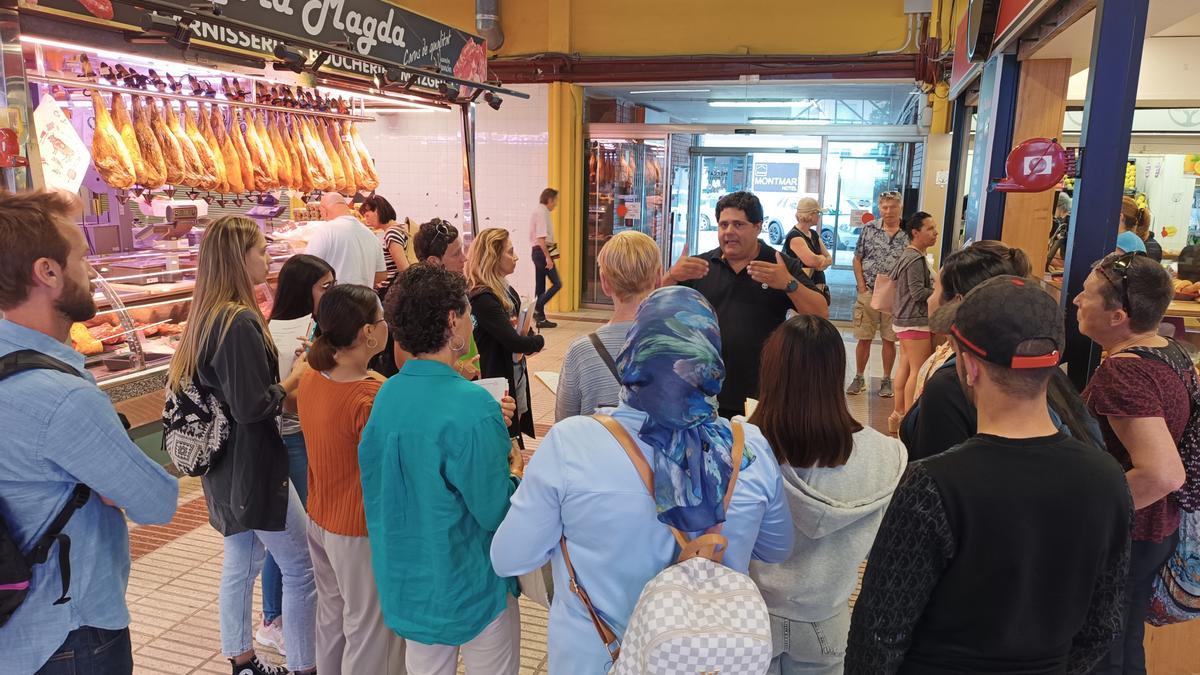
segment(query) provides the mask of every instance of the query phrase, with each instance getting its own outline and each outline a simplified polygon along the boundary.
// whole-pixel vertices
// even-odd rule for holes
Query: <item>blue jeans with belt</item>
[[[283,594],[282,574],[273,557],[268,553],[261,575],[263,615],[266,622],[272,622],[282,614]],[[307,476],[308,462],[305,441],[302,433],[283,435],[283,440],[288,451],[289,467],[289,478],[304,506],[307,501]]]
[[[109,630],[84,626],[69,633],[63,644],[49,660],[37,671],[36,675],[127,675],[132,673],[133,665],[130,634],[128,628],[117,630]]]

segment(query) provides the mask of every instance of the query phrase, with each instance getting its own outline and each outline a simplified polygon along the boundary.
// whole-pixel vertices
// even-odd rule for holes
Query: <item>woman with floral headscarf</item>
[[[759,429],[746,423],[744,451],[728,514],[722,501],[732,470],[732,430],[729,422],[718,417],[716,398],[725,377],[720,335],[714,310],[698,291],[676,285],[655,291],[642,304],[617,362],[622,390],[620,406],[605,410],[631,435],[655,474],[653,500],[619,442],[595,419],[579,415],[556,423],[540,445],[492,543],[491,560],[499,576],[519,576],[552,561],[556,589],[570,587],[558,541],[565,536],[576,576],[585,585],[595,608],[618,637],[623,635],[643,585],[676,560],[679,551],[668,524],[693,538],[718,523],[728,541],[722,564],[745,574],[751,559],[779,563],[790,556],[794,535],[777,462]],[[550,612],[549,641],[550,672],[585,675],[607,672],[611,660],[583,604],[572,592],[556,592]]]

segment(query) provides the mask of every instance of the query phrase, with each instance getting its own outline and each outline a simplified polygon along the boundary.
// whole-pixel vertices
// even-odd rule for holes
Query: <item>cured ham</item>
[[[136,183],[144,186],[152,179],[147,173],[146,166],[142,158],[134,127],[123,98],[120,94],[113,93],[111,97],[112,101],[112,121],[120,136],[122,143],[127,150],[133,163]]]
[[[247,186],[254,190],[261,191],[269,190],[277,185],[277,177],[272,163],[267,155],[257,134],[252,120],[248,116],[244,118],[240,109],[237,113],[237,126],[244,128],[244,141],[249,153],[253,170],[253,182]]]
[[[216,185],[216,177],[206,169],[205,165],[201,160],[198,150],[176,115],[174,108],[169,102],[164,102],[166,126],[178,141],[182,150],[186,168],[185,184],[204,189],[213,189]]]
[[[142,159],[145,172],[144,178],[139,180],[143,187],[154,189],[162,187],[167,181],[167,167],[162,149],[156,136],[151,126],[151,122],[140,97],[131,97],[133,120],[133,126],[136,140]]]
[[[218,159],[211,146],[201,133],[192,110],[186,103],[181,102],[181,110],[185,132],[195,148],[202,168],[209,178],[207,184],[198,186],[210,190],[219,189],[224,182],[223,164]]]
[[[314,133],[318,141],[322,146],[332,173],[334,185],[333,189],[339,192],[344,192],[348,191],[348,185],[346,173],[336,149],[329,140],[328,135],[324,130],[324,120],[313,121]]]
[[[244,191],[250,191],[255,189],[256,179],[256,172],[252,157],[245,142],[245,138],[240,126],[239,114],[231,109],[230,114],[231,125],[226,134],[227,141],[231,143],[238,158],[238,164],[241,171],[241,179]]]
[[[310,120],[304,117],[300,117],[301,133],[306,151],[310,159],[310,166],[313,170],[315,188],[323,190],[336,190],[336,184],[330,159],[325,151],[324,146],[317,137],[313,126]]]
[[[345,187],[339,191],[350,193],[355,192],[359,187],[356,163],[345,151],[345,147],[341,143],[340,137],[335,130],[335,121],[326,119],[320,121],[321,130],[327,143],[328,148],[332,155],[336,157],[342,168],[345,175]]]
[[[211,155],[213,172],[216,176],[218,184],[215,189],[221,193],[231,192],[227,176],[227,171],[220,145],[213,132],[209,123],[209,117],[204,103],[199,103],[195,122],[193,121],[190,109],[186,113],[189,127],[196,127],[201,141]]]
[[[217,106],[213,105],[211,109],[210,122],[209,126],[221,150],[222,158],[225,164],[227,191],[234,194],[239,194],[247,191],[244,182],[244,172],[242,166],[242,160],[233,141],[233,134],[226,133],[224,119]]]
[[[290,188],[296,187],[297,183],[295,179],[291,158],[286,145],[283,141],[279,130],[280,118],[277,116],[264,126],[265,113],[259,118],[260,135],[265,135],[274,154],[279,170],[281,187]]]
[[[363,167],[368,173],[370,177],[370,181],[368,189],[373,190],[377,188],[379,184],[379,177],[374,166],[373,159],[370,154],[361,138],[355,125],[351,123],[348,123],[350,137],[362,160]]]
[[[290,146],[294,151],[297,157],[301,172],[300,179],[302,191],[309,192],[324,184],[324,176],[312,166],[313,160],[310,156],[303,141],[300,128],[301,124],[299,119],[293,116],[290,120],[292,125],[287,130]]]
[[[302,150],[296,145],[289,131],[289,116],[281,114],[279,118],[279,131],[281,139],[287,150],[292,166],[294,187],[305,192],[313,190],[311,173]]]
[[[132,187],[136,181],[136,171],[132,157],[98,91],[92,90],[91,95],[95,118],[95,127],[92,145],[93,162],[101,179],[114,188],[125,189]]]
[[[146,98],[146,107],[148,120],[161,149],[166,169],[166,181],[173,185],[190,184],[199,178],[190,173],[184,156],[182,147],[177,138],[168,127],[164,119],[159,113],[154,98]]]

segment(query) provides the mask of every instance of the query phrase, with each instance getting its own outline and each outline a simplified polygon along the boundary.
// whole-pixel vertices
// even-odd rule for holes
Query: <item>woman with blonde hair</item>
[[[522,433],[534,437],[526,356],[542,351],[545,338],[532,332],[521,334],[516,327],[521,307],[520,297],[508,282],[507,277],[515,271],[517,260],[508,230],[501,228],[489,228],[480,232],[470,249],[466,270],[470,301],[475,319],[474,336],[480,358],[479,367],[482,378],[505,377],[508,381],[509,393],[517,400],[517,412],[510,426],[510,436],[519,439]]]
[[[640,304],[659,284],[662,274],[660,250],[652,238],[641,232],[630,230],[619,233],[607,241],[599,252],[598,261],[601,284],[604,291],[613,301],[614,309],[609,322],[589,335],[578,338],[569,347],[562,363],[556,397],[555,421],[559,421],[574,415],[592,414],[599,407],[618,405],[621,386],[615,364],[615,356],[622,349]]]
[[[190,384],[217,397],[228,423],[228,437],[202,481],[211,523],[224,537],[224,554],[219,601],[221,648],[236,675],[280,675],[315,672],[314,629],[316,590],[306,537],[307,518],[298,496],[288,479],[288,456],[279,429],[279,417],[285,400],[293,396],[307,365],[301,358],[286,379],[280,383],[277,353],[264,318],[255,301],[255,287],[266,282],[269,265],[266,240],[253,220],[238,216],[226,216],[210,224],[200,245],[196,283],[189,320],[171,364],[167,386],[178,393]],[[254,585],[268,549],[282,572],[284,613],[288,616],[284,631],[289,669],[261,662],[253,650],[251,618]]]

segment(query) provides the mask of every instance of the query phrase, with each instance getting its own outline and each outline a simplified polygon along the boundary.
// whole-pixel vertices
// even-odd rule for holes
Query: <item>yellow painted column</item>
[[[560,256],[557,265],[564,288],[549,302],[551,312],[568,312],[577,310],[580,306],[582,269],[581,261],[585,234],[583,230],[584,191],[583,180],[583,87],[567,83],[557,82],[550,85],[548,109],[548,184],[559,191],[558,205],[552,216],[555,238],[559,246]]]

